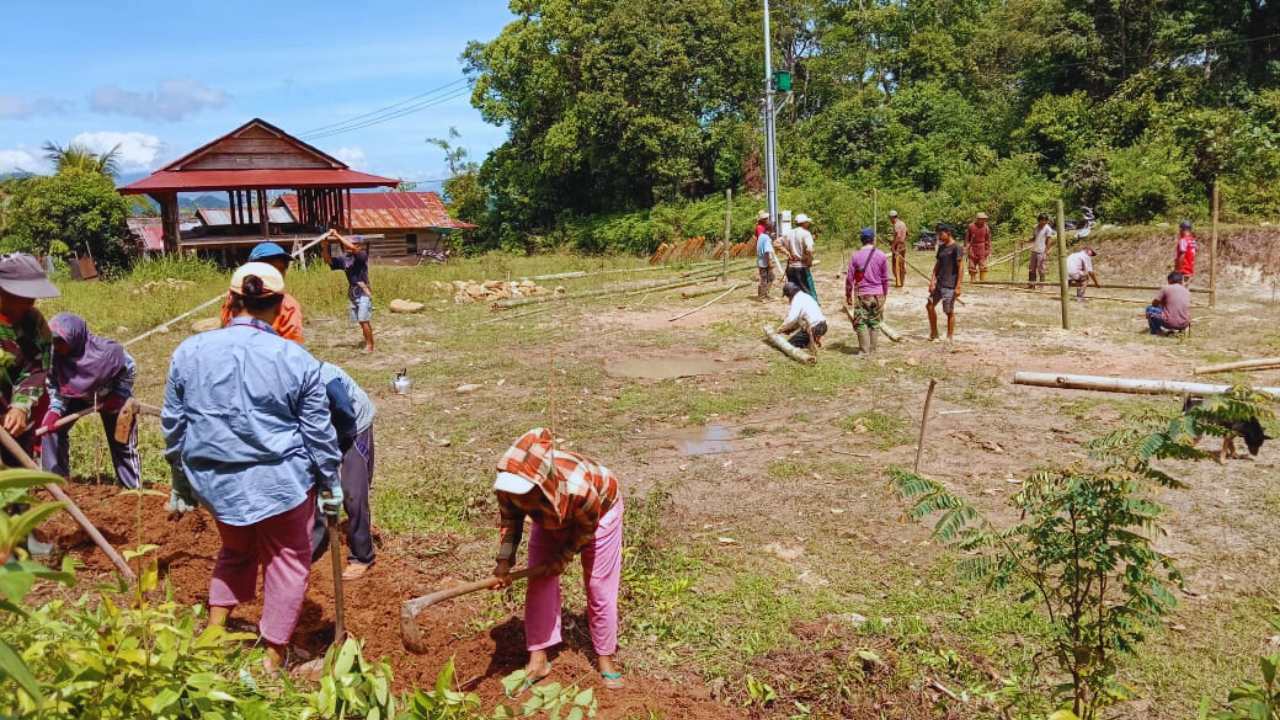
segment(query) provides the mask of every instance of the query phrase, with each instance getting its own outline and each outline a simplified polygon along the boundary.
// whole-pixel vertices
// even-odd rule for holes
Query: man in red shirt
[[[975,222],[969,225],[965,234],[965,242],[968,258],[968,269],[971,281],[986,281],[987,265],[991,250],[991,229],[987,222],[987,214],[978,212]]]
[[[1194,274],[1197,245],[1196,239],[1192,233],[1192,224],[1188,221],[1182,221],[1180,225],[1180,236],[1176,245],[1174,271],[1182,274],[1184,283],[1189,285]]]
[[[758,241],[761,234],[767,232],[767,222],[770,218],[768,211],[761,210],[757,215],[757,222],[754,233],[754,239]]]

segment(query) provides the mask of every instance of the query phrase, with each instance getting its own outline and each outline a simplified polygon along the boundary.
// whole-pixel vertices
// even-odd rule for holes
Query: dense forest
[[[837,237],[870,220],[866,199],[873,187],[917,224],[986,210],[1004,233],[1026,227],[1057,198],[1095,208],[1103,222],[1128,223],[1207,215],[1209,188],[1218,179],[1233,217],[1274,217],[1280,209],[1280,9],[1270,0],[782,0],[772,5],[774,69],[792,72],[794,84],[777,116],[784,202],[809,213]],[[724,191],[759,193],[763,186],[761,115],[764,77],[763,3],[737,0],[512,0],[515,18],[496,39],[470,44],[462,59],[474,87],[472,102],[488,121],[508,128],[508,140],[479,164],[461,162],[447,187],[456,213],[483,226],[474,245],[529,250],[566,243],[583,250],[645,249],[667,235],[723,232]],[[754,198],[735,204],[748,218],[760,202]]]

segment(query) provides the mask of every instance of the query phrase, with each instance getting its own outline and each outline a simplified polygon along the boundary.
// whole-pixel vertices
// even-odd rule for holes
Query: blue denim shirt
[[[270,327],[254,319],[236,318],[228,328],[207,332],[187,339],[173,352],[161,420],[168,462],[184,472],[198,499],[223,523],[235,526],[249,525],[297,507],[314,487],[327,488],[336,484],[341,458],[318,362],[299,344],[280,338]]]

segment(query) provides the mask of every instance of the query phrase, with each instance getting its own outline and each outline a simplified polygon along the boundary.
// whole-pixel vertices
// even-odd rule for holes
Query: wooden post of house
[[[269,222],[269,214],[267,204],[266,189],[259,189],[258,192],[260,224],[261,233],[264,239],[269,239],[270,235]]]
[[[149,196],[160,205],[160,209],[164,248],[166,253],[178,254],[180,250],[180,228],[177,197],[176,193],[165,193]]]

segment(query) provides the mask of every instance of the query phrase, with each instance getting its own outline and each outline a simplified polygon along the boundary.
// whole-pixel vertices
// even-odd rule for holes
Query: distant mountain
[[[226,196],[208,195],[201,195],[193,198],[183,197],[179,199],[179,205],[181,209],[193,211],[199,208],[213,208],[224,209],[229,207],[229,203]]]

